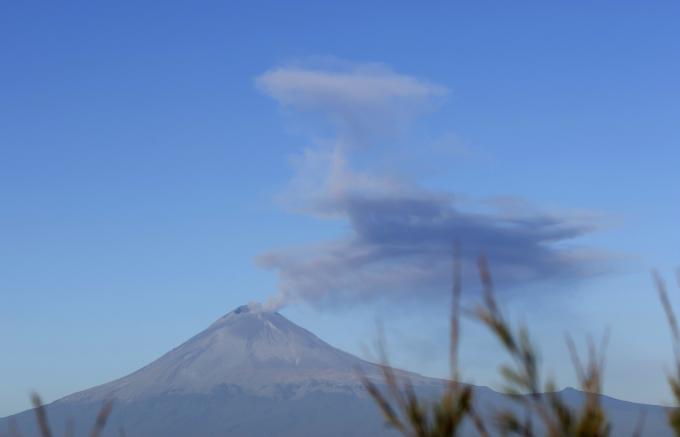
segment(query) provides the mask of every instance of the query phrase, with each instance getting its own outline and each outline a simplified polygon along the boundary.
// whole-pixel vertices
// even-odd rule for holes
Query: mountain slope
[[[379,367],[333,347],[277,313],[263,311],[255,306],[242,306],[222,317],[205,330],[150,364],[123,378],[60,399],[47,407],[49,418],[58,435],[62,434],[67,420],[72,417],[81,436],[90,426],[102,404],[109,399],[114,399],[114,409],[106,435],[117,435],[122,428],[128,436],[198,437],[235,435],[260,436],[367,436],[396,435],[384,427],[380,414],[363,388],[356,372],[360,369],[371,378],[380,378]],[[633,427],[641,407],[647,411],[647,429],[650,435],[663,435],[664,411],[660,407],[642,406],[604,397],[605,405],[614,415],[619,432]],[[422,395],[433,395],[442,388],[442,381],[398,370],[398,376],[407,377]],[[476,391],[477,401],[483,411],[511,404],[507,398],[487,388],[479,387]],[[0,421],[0,433],[11,420],[16,421],[25,436],[37,435],[32,411],[28,411]],[[579,401],[580,392],[570,391],[565,394],[574,404]]]
[[[355,372],[360,368],[369,375],[378,375],[378,367],[329,345],[310,332],[292,323],[278,313],[262,311],[246,306],[241,306],[215,322],[207,329],[147,366],[121,379],[64,398],[61,402],[88,401],[101,401],[112,398],[124,402],[137,401],[162,395],[197,394],[211,393],[216,387],[233,385],[248,393],[256,395],[273,395],[278,384],[325,385],[327,389],[334,390],[340,387],[360,387]],[[415,374],[409,374],[409,378],[415,378],[423,383],[432,382]]]

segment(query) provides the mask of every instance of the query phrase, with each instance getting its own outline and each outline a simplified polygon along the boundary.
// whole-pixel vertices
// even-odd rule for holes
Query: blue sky
[[[0,70],[0,302],[0,416],[27,408],[29,390],[38,390],[49,400],[123,375],[154,359],[243,302],[269,300],[284,285],[293,297],[281,312],[335,345],[361,355],[375,336],[375,318],[384,320],[395,364],[431,375],[446,375],[446,357],[436,347],[446,341],[446,290],[440,290],[441,276],[412,275],[392,294],[394,284],[369,281],[383,273],[433,261],[440,248],[421,245],[401,264],[389,249],[396,240],[366,225],[365,218],[422,217],[404,204],[439,208],[448,224],[432,234],[404,222],[376,222],[394,225],[399,237],[435,242],[449,230],[468,247],[490,252],[509,289],[498,291],[513,317],[529,322],[543,347],[545,363],[564,385],[574,383],[562,342],[564,332],[599,335],[608,325],[612,331],[606,392],[627,399],[658,403],[668,399],[663,371],[671,366],[669,339],[648,272],[655,266],[671,280],[680,245],[677,172],[680,167],[680,64],[677,2],[514,2],[439,2],[425,6],[404,2],[269,2],[167,2],[157,5],[134,2],[0,5],[0,46],[4,61]],[[463,356],[468,380],[493,386],[500,355],[493,352],[494,343],[477,325],[466,322]],[[522,285],[501,254],[513,247],[490,238],[512,224],[502,241],[519,241],[521,259],[548,261]],[[328,255],[379,248],[356,282],[351,268]],[[294,273],[316,273],[319,258],[336,282],[327,287],[293,281]],[[547,220],[576,239],[545,237]],[[468,280],[467,297],[473,303],[477,286]],[[460,216],[472,231],[456,234]],[[391,201],[388,215],[376,215],[386,199]]]

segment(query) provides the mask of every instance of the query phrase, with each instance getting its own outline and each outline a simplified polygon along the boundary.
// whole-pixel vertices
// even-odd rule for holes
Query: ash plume
[[[411,121],[434,107],[437,100],[447,93],[447,89],[380,67],[359,65],[341,70],[280,67],[267,72],[256,79],[257,87],[288,110],[321,114],[334,128],[334,137],[320,141],[310,138],[308,146],[297,158],[296,172],[283,198],[297,211],[323,219],[340,220],[347,225],[347,231],[333,239],[312,244],[270,251],[259,256],[256,262],[278,274],[279,291],[265,306],[273,309],[300,300],[316,305],[349,305],[373,299],[437,299],[445,297],[450,278],[450,259],[453,242],[460,242],[471,259],[463,259],[463,264],[472,264],[475,257],[483,253],[492,261],[496,279],[508,284],[547,280],[573,280],[592,273],[593,254],[584,250],[568,249],[565,243],[594,231],[596,227],[592,220],[537,211],[520,199],[512,200],[513,208],[507,208],[508,200],[485,210],[466,210],[454,194],[427,189],[416,183],[376,171],[353,169],[351,159],[361,154],[371,141],[405,129]]]

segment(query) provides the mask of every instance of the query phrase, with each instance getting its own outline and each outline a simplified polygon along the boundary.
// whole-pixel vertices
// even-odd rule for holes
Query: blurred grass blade
[[[47,418],[47,414],[41,399],[38,394],[34,393],[30,396],[33,404],[40,433],[42,437],[52,437]]]
[[[103,406],[99,412],[92,430],[89,437],[99,437],[102,431],[105,427],[112,410],[113,402],[108,400]]]

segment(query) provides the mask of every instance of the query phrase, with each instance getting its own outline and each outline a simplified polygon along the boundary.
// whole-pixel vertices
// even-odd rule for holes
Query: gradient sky
[[[669,400],[663,371],[671,367],[670,340],[649,274],[655,266],[671,281],[679,258],[680,170],[680,4],[676,2],[460,2],[252,2],[79,2],[4,2],[0,7],[0,382],[0,417],[29,407],[28,392],[38,390],[47,401],[122,376],[158,357],[240,304],[277,295],[279,274],[301,267],[290,247],[302,248],[306,257],[327,256],[329,243],[360,250],[376,236],[350,220],[357,210],[322,191],[323,208],[304,197],[318,176],[327,183],[327,165],[309,179],[305,155],[336,150],[334,143],[350,143],[343,155],[349,162],[340,182],[378,181],[380,196],[384,181],[407,181],[394,192],[432,200],[450,213],[450,194],[480,235],[503,226],[518,210],[524,224],[522,254],[528,260],[544,260],[556,251],[578,251],[578,262],[597,271],[579,274],[552,264],[524,288],[509,280],[509,291],[498,292],[514,319],[528,321],[542,350],[545,364],[564,386],[575,384],[562,339],[567,330],[580,340],[612,328],[605,393],[626,399],[655,403]],[[331,293],[311,287],[280,312],[334,345],[363,356],[375,337],[375,318],[384,321],[394,364],[430,375],[446,375],[446,293],[406,286],[395,295],[379,290],[375,297],[345,278],[352,273],[345,265],[329,264],[338,274]],[[504,359],[488,335],[474,323],[464,324],[463,376],[476,383],[495,386],[497,364]],[[577,239],[547,244],[533,226],[547,216],[568,227],[585,221],[587,231],[575,231]],[[321,86],[309,89],[309,78],[273,76],[289,72],[321,74]],[[474,302],[477,284],[466,281],[467,302]],[[414,255],[415,262],[432,259],[429,247]],[[440,278],[426,278],[422,286],[438,290]],[[365,100],[365,91],[383,89]]]

